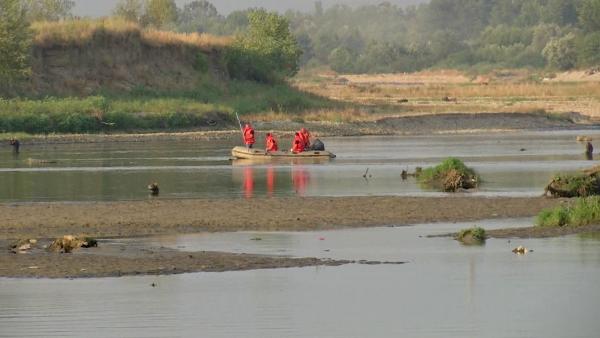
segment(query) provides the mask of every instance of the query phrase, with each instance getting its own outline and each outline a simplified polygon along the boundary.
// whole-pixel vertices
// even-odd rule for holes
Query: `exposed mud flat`
[[[68,234],[82,234],[95,237],[130,237],[165,234],[251,230],[275,231],[284,230],[302,231],[351,227],[379,226],[383,224],[402,224],[531,216],[545,208],[559,204],[561,200],[540,198],[488,198],[466,197],[433,198],[384,197],[320,198],[295,198],[188,200],[165,200],[121,202],[0,204],[0,243],[5,249],[0,252],[0,277],[40,277],[57,278],[102,277],[149,274],[169,274],[206,271],[228,271],[346,264],[350,263],[381,264],[386,262],[361,262],[300,258],[275,257],[217,252],[181,252],[162,247],[150,248],[122,244],[116,245],[101,241],[98,248],[80,249],[71,254],[48,253],[42,247],[50,243],[50,239]],[[13,239],[42,238],[28,253],[15,254],[8,249]]]
[[[397,225],[451,221],[464,221],[495,218],[510,218],[534,216],[543,209],[556,206],[564,200],[544,198],[495,198],[463,196],[446,197],[299,197],[277,198],[161,200],[109,202],[0,204],[0,239],[45,238],[61,237],[66,234],[81,235],[104,238],[111,237],[129,237],[164,234],[258,230],[265,231],[300,231],[388,225]]]
[[[0,277],[21,278],[73,278],[114,277],[138,275],[165,275],[195,272],[216,272],[301,267],[316,266],[337,266],[355,262],[344,260],[337,260],[310,258],[275,257],[258,255],[217,252],[183,252],[160,247],[156,248],[144,248],[135,246],[119,245],[112,245],[102,242],[97,248],[81,249],[69,254],[50,253],[41,248],[34,248],[30,253],[14,254],[7,250],[0,250]],[[7,247],[6,241],[0,241],[3,246]]]
[[[538,226],[532,227],[515,228],[505,229],[490,230],[485,233],[492,238],[540,238],[557,237],[577,234],[596,233],[600,233],[600,224],[595,225],[577,226],[549,227],[542,227]]]

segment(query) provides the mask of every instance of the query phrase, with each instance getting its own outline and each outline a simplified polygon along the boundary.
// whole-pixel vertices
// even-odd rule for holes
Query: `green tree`
[[[541,11],[541,6],[534,1],[523,1],[519,15],[516,19],[517,23],[522,26],[532,26],[537,25],[540,21],[540,17],[542,16]]]
[[[119,17],[123,18],[129,21],[140,22],[142,18],[144,11],[144,0],[120,0],[116,5],[113,11],[113,15]]]
[[[578,48],[579,54],[579,60],[581,64],[588,66],[596,65],[600,65],[600,32],[594,32],[588,34],[582,39],[580,47]]]
[[[522,2],[514,1],[495,1],[490,14],[490,24],[493,26],[503,24],[512,24],[518,16],[521,10]]]
[[[578,9],[579,21],[583,29],[589,32],[600,31],[600,0],[583,0],[581,4]]]
[[[27,12],[27,19],[31,21],[39,21],[43,20],[52,21],[56,21],[72,17],[72,10],[75,6],[75,2],[71,0],[24,0],[24,4]]]
[[[248,11],[244,10],[244,11],[237,10],[239,11],[234,11],[229,14],[225,20],[224,25],[223,32],[226,34],[238,34],[248,28],[249,23],[248,20]]]
[[[563,37],[552,39],[547,45],[542,52],[547,61],[550,66],[563,70],[569,69],[575,66],[577,61],[576,38],[575,34],[570,33]]]
[[[575,24],[577,21],[577,12],[576,7],[579,0],[545,0],[548,1],[544,4],[539,4],[541,11],[542,17],[542,21],[546,23],[555,23],[560,25],[564,25]]]
[[[19,81],[30,73],[29,61],[31,39],[31,35],[26,18],[26,11],[22,4],[19,0],[2,0],[0,3],[0,90],[4,92],[11,91]]]
[[[246,32],[237,36],[234,42],[229,58],[230,74],[265,82],[271,82],[295,75],[298,70],[301,51],[295,37],[291,34],[288,19],[275,13],[262,10],[255,10],[248,13],[249,27]]]
[[[430,43],[430,49],[434,59],[439,60],[446,58],[447,56],[464,48],[460,39],[455,32],[441,31],[436,31],[432,36]]]
[[[197,0],[185,5],[181,11],[178,18],[178,26],[181,31],[190,32],[197,32],[201,33],[206,32],[217,33],[221,33],[224,19],[218,12],[216,8],[209,2],[205,0]]]
[[[143,19],[143,23],[157,28],[162,28],[170,24],[174,23],[177,19],[177,8],[176,4],[174,0],[148,0],[146,4],[145,13]]]
[[[342,47],[338,47],[332,51],[329,57],[329,64],[332,69],[337,72],[342,73],[350,73],[354,71],[354,63],[356,59],[356,55],[354,55],[347,49]]]
[[[531,45],[532,48],[541,53],[541,52],[545,47],[551,39],[561,36],[563,33],[561,27],[555,24],[541,24],[533,27],[533,35]]]

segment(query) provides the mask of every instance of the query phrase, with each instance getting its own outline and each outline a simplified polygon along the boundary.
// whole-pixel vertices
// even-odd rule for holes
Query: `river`
[[[181,275],[70,280],[44,280],[0,279],[0,336],[5,337],[360,337],[523,337],[597,337],[600,327],[596,312],[600,299],[597,287],[600,276],[600,238],[573,236],[563,238],[514,240],[489,240],[485,246],[466,247],[449,238],[425,238],[426,235],[443,233],[474,225],[482,225],[489,229],[524,224],[532,221],[519,219],[450,224],[426,224],[414,226],[299,233],[253,233],[203,234],[145,239],[150,242],[187,250],[225,250],[260,253],[360,259],[376,259],[408,262],[401,265],[349,265],[338,267],[301,268],[219,273],[201,273]],[[522,244],[535,251],[522,256],[512,254],[511,248]],[[262,241],[251,241],[259,235]]]
[[[244,161],[230,161],[230,149],[238,143],[237,139],[209,141],[177,141],[130,143],[115,143],[23,146],[21,154],[17,157],[7,152],[0,154],[0,202],[55,201],[138,200],[149,198],[146,186],[156,181],[161,188],[160,198],[218,198],[270,196],[357,196],[384,195],[429,196],[443,194],[422,188],[413,178],[402,180],[400,174],[402,170],[414,171],[416,167],[425,167],[435,165],[448,156],[458,157],[478,171],[483,181],[479,189],[471,194],[478,196],[538,196],[554,173],[561,171],[572,171],[591,166],[595,162],[587,160],[583,154],[583,145],[575,141],[576,135],[585,134],[600,140],[600,131],[516,132],[483,134],[376,137],[333,137],[324,139],[327,149],[338,155],[336,159],[319,163],[302,162],[255,163]]]

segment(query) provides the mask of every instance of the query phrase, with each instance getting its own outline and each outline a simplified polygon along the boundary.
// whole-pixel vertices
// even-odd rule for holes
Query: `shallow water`
[[[459,223],[301,233],[241,233],[161,238],[154,242],[167,246],[209,250],[233,246],[243,251],[360,259],[403,260],[409,263],[401,265],[364,265],[219,273],[205,273],[155,277],[139,277],[78,280],[34,280],[0,279],[0,337],[66,337],[136,337],[195,336],[218,337],[596,337],[600,326],[596,312],[600,299],[596,284],[600,279],[600,239],[575,236],[551,239],[491,240],[483,247],[465,247],[448,238],[425,238],[420,236],[454,231],[473,224]],[[520,225],[531,220],[477,222],[489,228]],[[524,256],[514,255],[510,250],[520,244],[536,250]],[[259,235],[263,241],[250,241]]]
[[[560,171],[573,171],[595,164],[584,158],[582,144],[575,142],[576,135],[585,134],[600,140],[600,131],[518,132],[493,134],[328,138],[324,139],[328,149],[337,154],[336,159],[319,163],[286,161],[273,163],[238,161],[231,162],[228,155],[238,139],[214,141],[174,141],[166,142],[24,146],[18,158],[6,151],[0,154],[0,201],[33,201],[132,200],[149,198],[146,186],[152,182],[158,182],[161,187],[161,198],[288,196],[292,195],[315,196],[418,195],[443,195],[437,192],[424,190],[411,178],[405,181],[401,180],[400,173],[404,168],[413,171],[416,166],[424,167],[436,164],[448,155],[458,157],[480,172],[484,182],[473,195],[494,196],[538,196],[553,173]],[[40,163],[39,160],[52,160],[58,163]],[[367,178],[362,178],[368,168]]]

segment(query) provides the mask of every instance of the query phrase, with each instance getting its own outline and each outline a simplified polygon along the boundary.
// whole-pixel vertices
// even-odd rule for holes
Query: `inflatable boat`
[[[237,146],[232,149],[231,153],[234,159],[240,159],[284,159],[291,158],[295,159],[310,158],[320,158],[324,159],[329,158],[334,158],[337,156],[331,152],[325,151],[306,151],[299,153],[295,153],[284,151],[267,152],[263,149],[255,148],[250,149],[241,146]]]

